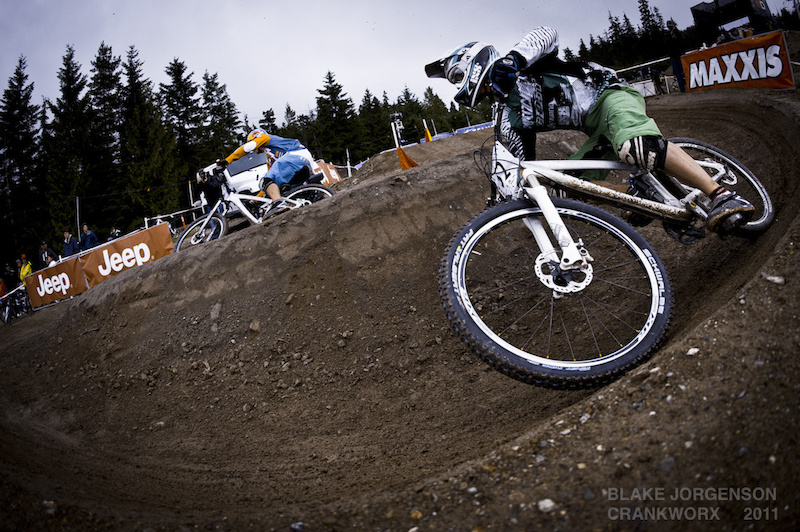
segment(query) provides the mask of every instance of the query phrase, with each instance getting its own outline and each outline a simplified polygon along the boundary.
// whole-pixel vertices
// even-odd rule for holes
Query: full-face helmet
[[[442,58],[425,66],[426,75],[431,78],[445,78],[459,89],[453,100],[460,104],[473,107],[489,92],[487,80],[491,65],[500,57],[497,51],[493,46],[483,42],[470,42],[449,52]]]
[[[257,128],[250,132],[247,137],[247,142],[251,141],[260,136],[265,135],[267,134],[265,130],[261,128]]]

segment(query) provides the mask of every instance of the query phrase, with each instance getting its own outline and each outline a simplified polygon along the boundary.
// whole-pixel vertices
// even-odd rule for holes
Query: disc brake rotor
[[[591,283],[593,276],[593,270],[591,264],[587,264],[583,268],[575,270],[562,270],[557,262],[549,258],[542,253],[536,258],[535,271],[539,279],[544,285],[553,290],[560,293],[573,293],[578,292],[584,289]]]

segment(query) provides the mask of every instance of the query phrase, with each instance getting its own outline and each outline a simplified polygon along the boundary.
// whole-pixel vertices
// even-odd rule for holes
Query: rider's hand
[[[513,88],[517,80],[519,70],[523,59],[517,54],[512,52],[495,61],[491,68],[489,76],[492,91],[503,99],[507,98],[509,93]]]
[[[216,164],[219,169],[223,169],[227,167],[228,165],[228,163],[226,159],[218,159],[216,162]]]

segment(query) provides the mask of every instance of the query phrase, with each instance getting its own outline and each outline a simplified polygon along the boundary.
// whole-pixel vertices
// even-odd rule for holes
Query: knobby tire
[[[183,249],[215,240],[227,234],[228,230],[228,223],[224,216],[214,213],[211,217],[206,228],[207,235],[201,237],[198,233],[207,216],[200,217],[187,226],[174,245],[174,253]]]
[[[309,184],[296,187],[284,196],[288,199],[305,200],[314,203],[330,197],[334,195],[334,191],[330,188],[324,185]]]
[[[543,220],[541,210],[529,200],[515,200],[489,208],[468,222],[454,237],[442,262],[439,279],[440,291],[448,317],[459,334],[485,362],[506,375],[527,383],[561,387],[580,387],[598,384],[614,378],[649,357],[665,337],[672,309],[672,296],[666,270],[652,246],[627,223],[599,208],[573,200],[556,198],[552,200],[574,240],[581,239],[593,258],[591,282],[581,290],[571,293],[558,292],[544,284],[536,270],[536,261],[541,252],[523,219]]]
[[[770,197],[765,187],[745,165],[722,150],[704,142],[689,138],[678,137],[670,139],[672,143],[678,145],[692,157],[697,160],[707,159],[724,164],[728,171],[728,176],[721,184],[730,190],[734,191],[752,204],[756,209],[752,219],[747,223],[737,228],[734,233],[744,236],[756,234],[765,231],[774,219],[774,207]]]

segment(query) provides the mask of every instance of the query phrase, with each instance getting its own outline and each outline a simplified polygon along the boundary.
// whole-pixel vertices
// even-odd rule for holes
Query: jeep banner
[[[76,295],[86,291],[87,287],[78,256],[68,260],[28,275],[25,279],[25,285],[32,306],[36,307],[48,304],[64,298]]]
[[[151,228],[111,242],[93,249],[90,253],[81,256],[80,259],[88,285],[92,287],[114,275],[126,270],[163,257],[172,253],[173,245],[168,224],[162,223]]]
[[[688,90],[695,91],[726,87],[793,89],[795,83],[784,35],[781,30],[743,39],[687,54],[681,57]]]

